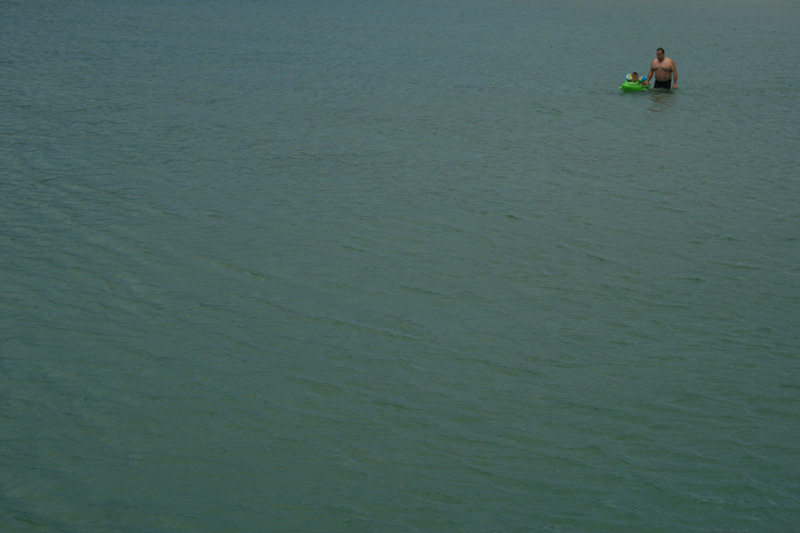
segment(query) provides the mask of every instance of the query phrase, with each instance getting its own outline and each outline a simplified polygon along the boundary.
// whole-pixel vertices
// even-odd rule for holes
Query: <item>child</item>
[[[640,85],[647,85],[646,78],[640,79],[639,78],[639,73],[634,71],[629,77],[628,81],[632,82],[637,83]]]

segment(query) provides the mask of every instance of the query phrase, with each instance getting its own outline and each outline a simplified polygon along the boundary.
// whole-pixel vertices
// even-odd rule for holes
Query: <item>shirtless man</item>
[[[671,58],[665,57],[665,53],[663,48],[658,48],[656,58],[652,61],[650,70],[648,76],[648,80],[656,79],[653,88],[663,88],[668,89],[673,88],[677,89],[678,74],[676,66],[674,62]],[[674,79],[674,86],[672,84]]]

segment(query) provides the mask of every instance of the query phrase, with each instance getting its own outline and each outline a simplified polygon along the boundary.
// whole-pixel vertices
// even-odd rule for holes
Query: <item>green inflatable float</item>
[[[631,74],[626,74],[626,81],[618,88],[625,92],[632,92],[645,90],[649,90],[649,84],[647,84],[647,78],[646,76],[642,78],[638,81],[633,81]]]

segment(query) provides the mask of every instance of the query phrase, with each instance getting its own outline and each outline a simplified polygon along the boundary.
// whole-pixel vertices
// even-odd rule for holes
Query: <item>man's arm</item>
[[[647,82],[648,86],[649,86],[653,78],[654,68],[653,64],[651,61],[651,65],[647,78]]]
[[[672,62],[673,80],[673,88],[677,89],[678,77],[677,67],[676,66],[674,61]]]

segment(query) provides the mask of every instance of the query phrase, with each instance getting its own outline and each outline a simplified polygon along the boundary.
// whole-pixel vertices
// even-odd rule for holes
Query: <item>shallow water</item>
[[[0,461],[0,526],[14,531],[430,531],[676,531],[787,531],[798,521],[800,248],[797,72],[783,72],[798,48],[799,7],[792,3],[677,4],[651,28],[655,4],[648,2],[303,2],[286,5],[254,1],[42,2],[2,3],[0,222],[0,370],[2,453]],[[659,45],[678,63],[679,90],[631,94],[616,90],[627,71],[644,71]],[[778,71],[783,83],[765,84]]]

